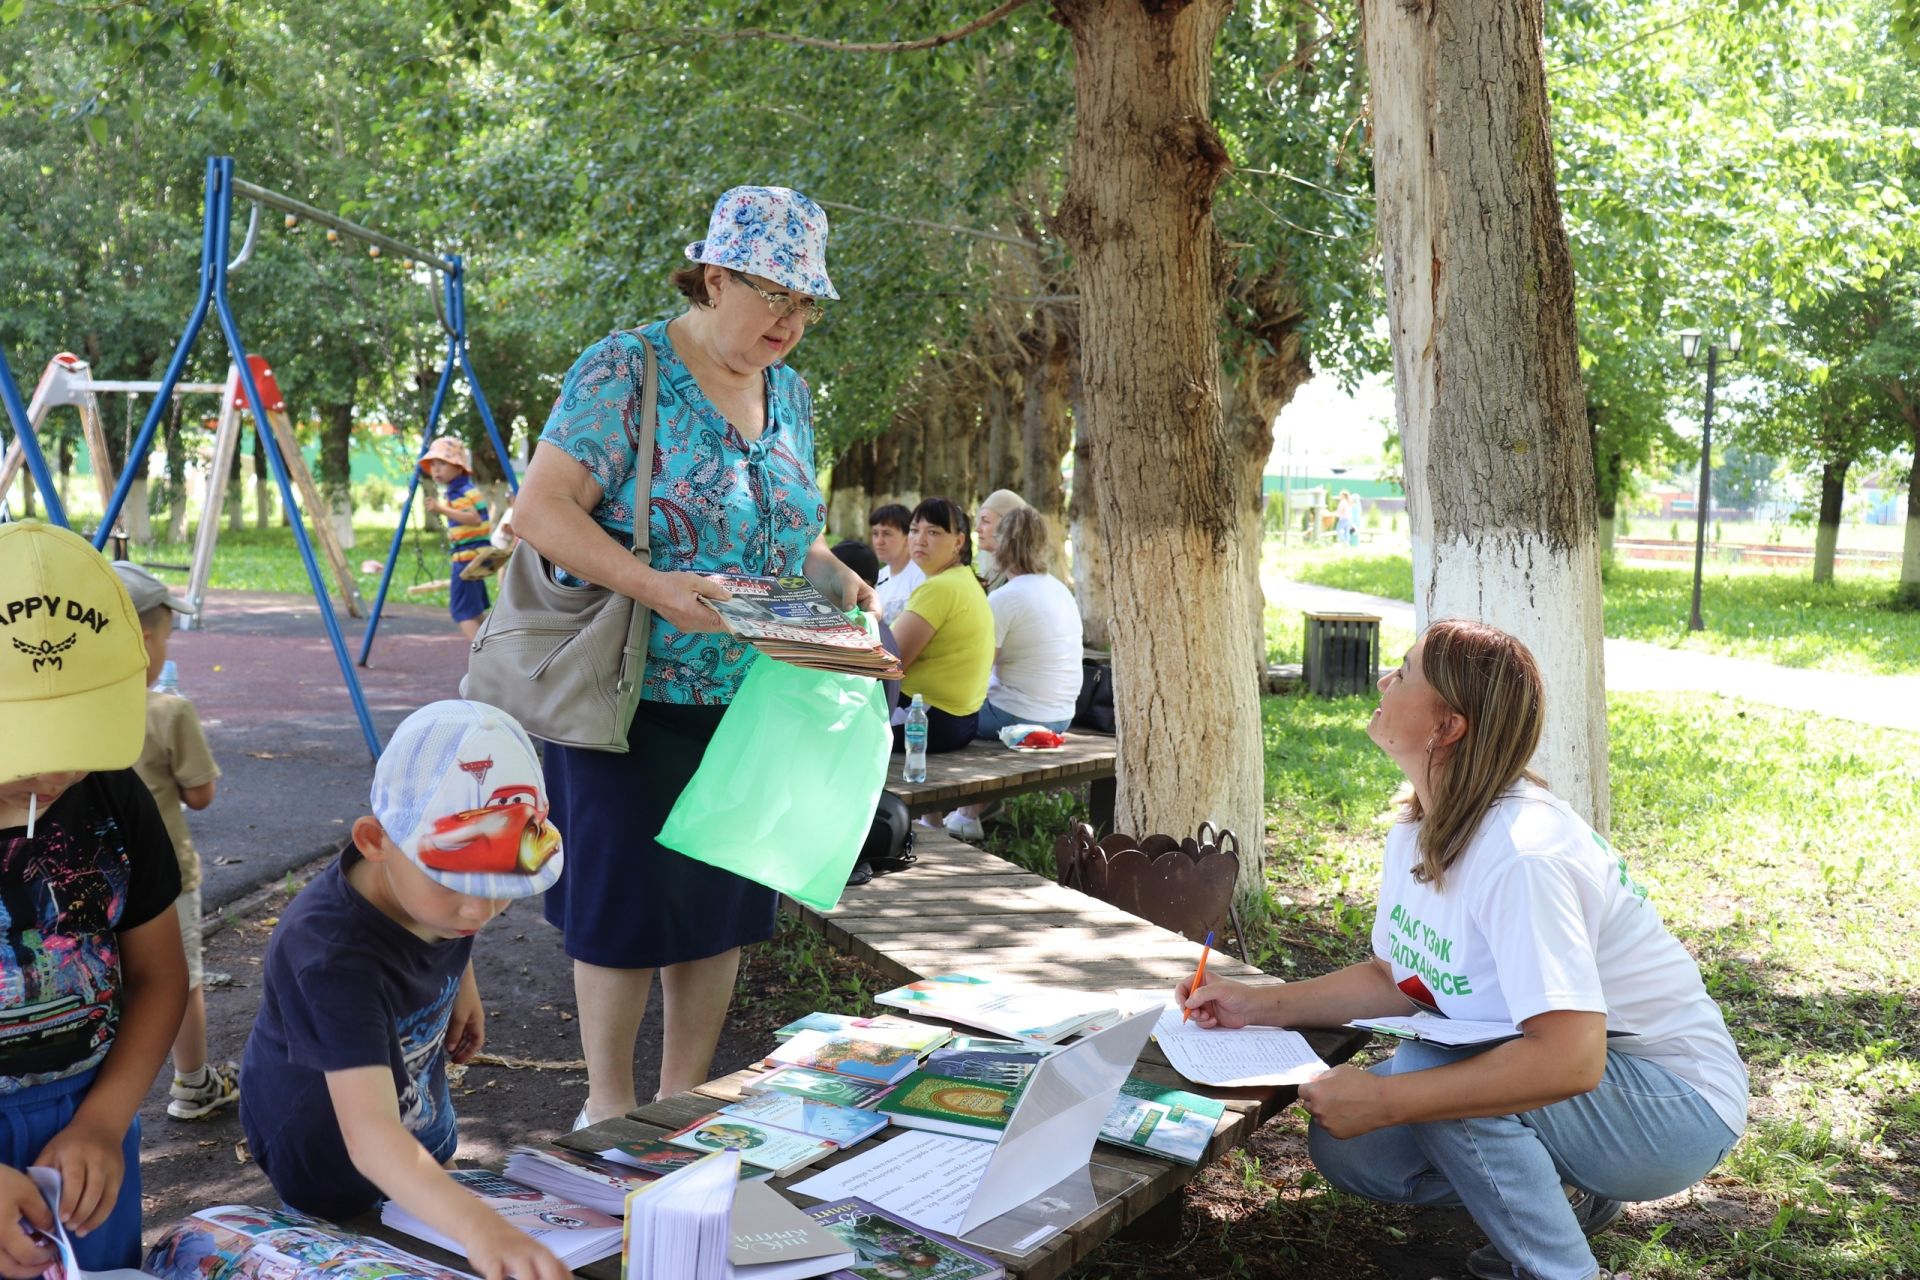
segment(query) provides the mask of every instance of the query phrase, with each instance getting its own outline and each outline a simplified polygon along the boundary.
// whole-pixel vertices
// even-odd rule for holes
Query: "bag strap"
[[[635,331],[623,331],[622,336],[641,349],[643,364],[641,405],[637,427],[629,423],[628,437],[634,448],[632,510],[632,552],[637,559],[650,564],[650,517],[651,479],[655,456],[659,374],[652,344]],[[643,679],[652,611],[636,600],[632,604],[620,682],[623,695],[637,688]]]

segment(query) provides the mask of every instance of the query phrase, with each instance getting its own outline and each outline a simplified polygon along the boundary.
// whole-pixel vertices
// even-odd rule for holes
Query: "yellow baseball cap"
[[[118,770],[132,766],[140,755],[144,739],[147,656],[138,618],[127,591],[106,558],[76,533],[35,520],[0,523],[0,725],[0,781],[57,772]]]

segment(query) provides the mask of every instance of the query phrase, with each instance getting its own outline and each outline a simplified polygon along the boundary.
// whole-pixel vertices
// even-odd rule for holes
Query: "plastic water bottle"
[[[917,783],[926,781],[926,765],[928,726],[927,710],[922,695],[915,693],[904,724],[905,756],[903,775],[905,781]]]
[[[164,661],[158,678],[152,687],[152,691],[160,693],[178,695],[180,691],[176,663],[171,659]]]

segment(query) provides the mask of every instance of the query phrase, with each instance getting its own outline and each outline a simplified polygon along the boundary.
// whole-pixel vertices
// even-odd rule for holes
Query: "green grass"
[[[1892,608],[1898,570],[1854,571],[1826,584],[1814,584],[1807,572],[1714,565],[1702,578],[1702,613],[1708,628],[1699,634],[1686,631],[1691,589],[1691,566],[1614,566],[1603,574],[1606,636],[1792,666],[1868,674],[1920,674],[1920,611]],[[1411,560],[1403,554],[1313,549],[1275,549],[1267,561],[1274,571],[1299,581],[1409,601],[1413,597]]]
[[[1602,1261],[1642,1277],[1857,1277],[1920,1274],[1920,1209],[1911,1190],[1920,1178],[1920,951],[1908,942],[1920,931],[1920,880],[1913,875],[1920,806],[1920,741],[1913,735],[1696,695],[1644,695],[1610,698],[1613,838],[1652,892],[1670,929],[1692,949],[1753,1074],[1753,1123],[1727,1163],[1697,1192],[1727,1206],[1719,1214],[1684,1214],[1666,1231],[1658,1209],[1599,1239]],[[1263,968],[1316,973],[1365,956],[1390,795],[1399,776],[1360,731],[1371,700],[1288,697],[1265,701],[1271,892]],[[1312,1235],[1320,1195],[1275,1201],[1272,1212],[1299,1216],[1263,1228]]]
[[[250,526],[237,531],[223,529],[217,543],[209,586],[220,589],[311,594],[311,587],[290,530],[277,526],[263,531]],[[447,580],[447,561],[443,533],[418,533],[418,546],[424,569],[415,556],[415,534],[410,531],[402,547],[388,599],[405,600],[404,589],[418,582]],[[358,573],[363,561],[385,561],[393,533],[392,525],[355,525],[356,546],[344,552],[364,596],[370,600],[378,588],[380,573]],[[131,550],[131,558],[142,564],[176,566],[154,569],[161,579],[177,589],[185,589],[188,573],[180,567],[191,565],[193,550],[191,541],[184,543],[157,542]],[[330,594],[338,599],[338,587],[317,544],[313,551]]]

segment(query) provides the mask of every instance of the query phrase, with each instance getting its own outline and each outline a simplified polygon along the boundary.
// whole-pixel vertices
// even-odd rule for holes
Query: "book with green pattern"
[[[889,1116],[897,1125],[949,1135],[995,1141],[1005,1129],[1021,1093],[1021,1086],[942,1076],[922,1070],[905,1078],[888,1097],[877,1104],[874,1109]]]

